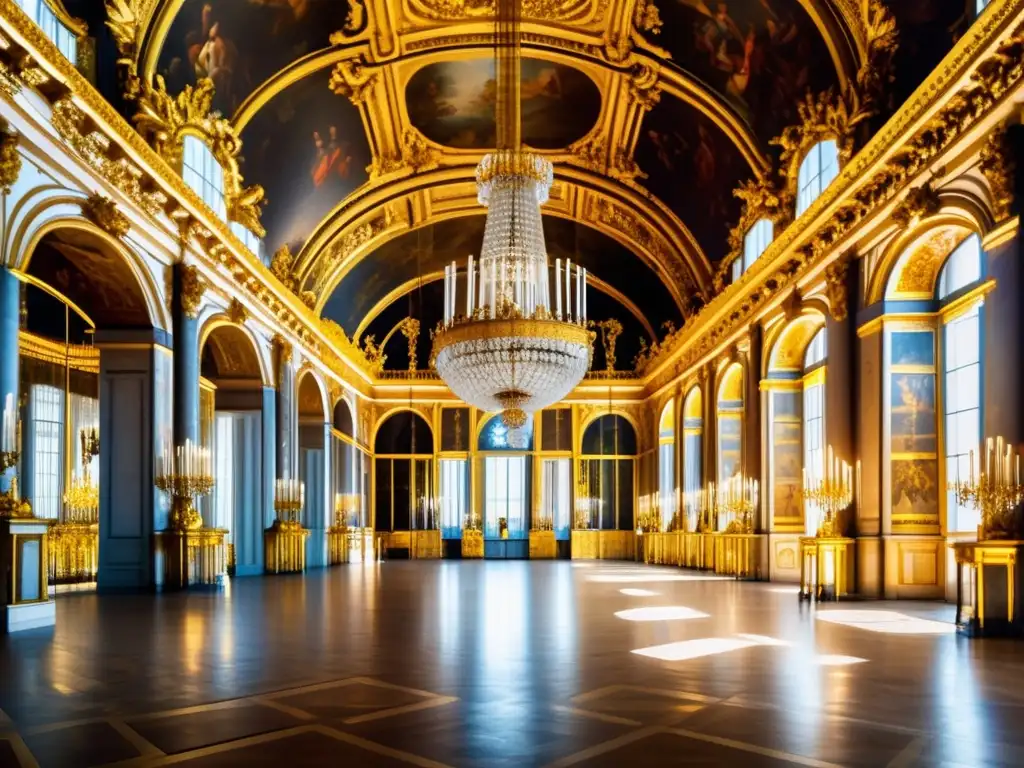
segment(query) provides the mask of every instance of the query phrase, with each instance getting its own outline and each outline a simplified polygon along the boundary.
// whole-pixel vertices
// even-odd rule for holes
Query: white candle
[[[555,266],[555,279],[556,309],[556,318],[561,320],[562,316],[561,274],[561,259],[556,257]]]
[[[582,302],[583,311],[582,313],[584,322],[586,322],[587,316],[587,293],[586,289],[587,271],[584,267],[583,273]]]
[[[572,315],[572,301],[571,284],[572,264],[571,259],[566,259],[565,264],[565,317],[566,321],[571,321]]]
[[[466,307],[466,317],[471,319],[473,311],[474,279],[474,260],[472,255],[469,255],[467,263],[467,284]]]
[[[580,323],[582,319],[581,312],[582,309],[581,302],[582,291],[581,286],[581,268],[577,263],[576,270],[576,319],[577,323]]]

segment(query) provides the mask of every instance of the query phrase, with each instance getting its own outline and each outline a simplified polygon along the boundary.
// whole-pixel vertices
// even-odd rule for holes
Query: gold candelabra
[[[1017,510],[1024,498],[1024,490],[1020,478],[1020,456],[999,436],[994,439],[988,437],[984,444],[985,461],[976,476],[974,451],[969,451],[969,471],[968,480],[962,482],[959,477],[959,466],[957,480],[949,483],[949,487],[954,493],[960,505],[970,505],[980,512],[981,522],[978,528],[979,541],[1016,539],[1020,532]]]
[[[544,515],[535,520],[532,529],[538,531],[553,531],[553,520],[550,516]]]
[[[482,531],[482,520],[480,515],[475,513],[470,513],[464,516],[463,527],[463,531]]]
[[[0,476],[14,467],[15,472],[11,477],[8,491],[0,491],[0,517],[32,517],[31,505],[27,500],[20,498],[16,470],[20,456],[19,450],[21,425],[15,410],[13,394],[7,394],[2,416],[2,429],[0,429]]]
[[[171,528],[180,531],[193,531],[203,527],[203,521],[195,506],[195,498],[209,494],[214,485],[211,454],[208,449],[186,440],[184,444],[176,447],[173,451],[168,446],[158,458],[158,462],[155,483],[157,488],[171,495],[172,499],[171,518]]]
[[[97,456],[100,451],[100,440],[97,427],[88,427],[80,429],[80,439],[82,451],[82,460],[84,465],[88,465],[93,457]]]
[[[298,518],[304,506],[304,483],[293,478],[277,479],[275,484],[274,507],[277,517],[275,528],[297,530],[301,528],[301,524]]]
[[[90,472],[86,470],[80,475],[75,475],[63,496],[63,501],[67,510],[67,521],[75,523],[94,523],[98,521],[99,493],[98,486],[93,482]]]
[[[661,527],[660,506],[660,493],[644,494],[638,498],[636,521],[638,530],[647,533],[660,531]]]
[[[338,528],[358,528],[360,523],[359,514],[361,503],[361,497],[357,494],[353,493],[347,494],[338,493],[335,497],[335,503],[334,507],[335,517],[335,526]]]
[[[819,519],[815,535],[820,538],[831,538],[841,535],[838,516],[854,502],[855,470],[845,461],[838,459],[830,444],[826,451],[826,459],[823,476],[819,477],[803,469],[803,486],[802,495],[805,501],[813,504],[817,508]],[[855,473],[859,475],[859,464]]]
[[[683,522],[683,530],[704,533],[713,530],[713,525],[711,520],[712,514],[717,514],[715,499],[715,485],[712,481],[703,488],[693,489],[684,493],[683,500],[685,515]]]
[[[730,478],[717,489],[712,489],[714,494],[716,513],[724,513],[730,519],[723,530],[728,533],[752,533],[754,528],[753,521],[753,515],[757,508],[759,497],[759,484],[757,480],[747,478],[740,473]]]

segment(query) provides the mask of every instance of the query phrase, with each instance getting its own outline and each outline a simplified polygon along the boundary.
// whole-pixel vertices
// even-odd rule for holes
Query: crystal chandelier
[[[488,208],[482,250],[477,262],[470,256],[465,269],[464,315],[457,309],[457,267],[454,261],[445,268],[445,301],[442,324],[434,334],[432,360],[435,369],[458,398],[487,412],[499,411],[511,431],[525,426],[528,414],[560,401],[580,382],[590,365],[593,334],[586,328],[586,270],[568,260],[556,259],[552,292],[540,208],[547,201],[554,174],[550,161],[522,149],[520,139],[520,67],[519,0],[497,0],[495,40],[497,92],[496,104],[497,150],[483,158],[476,170],[479,202]]]

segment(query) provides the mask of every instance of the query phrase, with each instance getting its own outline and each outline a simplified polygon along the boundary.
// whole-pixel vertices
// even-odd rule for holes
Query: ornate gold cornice
[[[1008,124],[1002,123],[987,139],[980,156],[980,169],[990,187],[992,208],[993,214],[997,223],[1001,223],[1012,217],[1014,205],[1014,189],[1017,170],[1017,159],[1015,149],[1008,138]]]
[[[740,220],[730,232],[728,240],[730,251],[717,267],[712,289],[717,293],[724,289],[733,263],[743,256],[746,236],[753,225],[764,218],[771,221],[776,231],[781,230],[792,218],[792,208],[794,201],[772,173],[763,173],[756,176],[735,189],[733,195],[743,202]]]
[[[55,341],[24,330],[19,330],[18,353],[27,357],[60,366],[70,365],[72,369],[95,374],[99,374],[99,350],[92,346],[72,344],[67,346],[62,342]]]

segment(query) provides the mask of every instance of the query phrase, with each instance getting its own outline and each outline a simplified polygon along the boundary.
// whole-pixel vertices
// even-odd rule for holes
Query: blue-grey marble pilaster
[[[179,264],[174,269],[173,333],[174,343],[174,442],[176,446],[182,444],[187,440],[198,444],[200,436],[199,414],[200,409],[199,362],[199,325],[197,319],[189,317],[183,309],[181,303],[181,270],[183,265]]]

